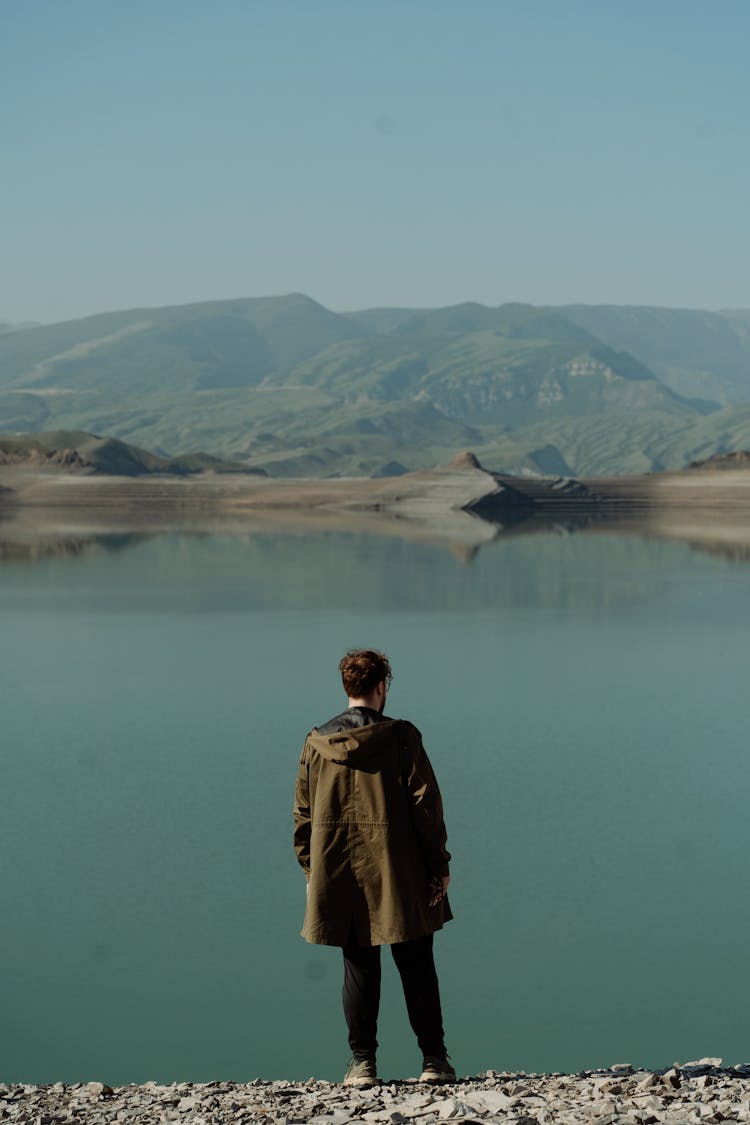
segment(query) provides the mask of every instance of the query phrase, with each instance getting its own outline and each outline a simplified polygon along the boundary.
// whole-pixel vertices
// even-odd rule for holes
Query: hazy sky
[[[750,148],[748,144],[750,5],[744,0],[216,0],[0,0],[0,108],[2,123],[0,320],[57,320],[112,308],[303,291],[336,310],[386,304],[430,306],[461,301],[609,302],[701,307],[750,306]]]

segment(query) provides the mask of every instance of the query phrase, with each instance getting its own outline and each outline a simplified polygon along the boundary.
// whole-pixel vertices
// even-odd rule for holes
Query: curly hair
[[[392,675],[390,664],[385,654],[376,650],[360,649],[352,649],[347,652],[339,663],[344,690],[349,698],[361,698],[369,694],[380,683],[385,681],[386,687],[390,687]]]

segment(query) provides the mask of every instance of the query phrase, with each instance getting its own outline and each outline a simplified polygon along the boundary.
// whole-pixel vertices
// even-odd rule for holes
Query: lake
[[[386,711],[419,725],[442,788],[451,850],[453,921],[436,938],[448,1047],[459,1073],[504,1069],[565,1071],[623,1062],[657,1067],[712,1054],[734,1063],[750,1059],[748,1003],[742,983],[750,921],[746,704],[750,569],[747,553],[604,526],[587,531],[553,528],[503,536],[474,552],[360,532],[124,533],[68,535],[34,545],[6,544],[0,572],[1,678],[3,689],[0,960],[3,965],[0,1081],[126,1081],[341,1077],[349,1054],[340,1003],[341,952],[301,941],[305,883],[293,855],[291,805],[298,758],[305,732],[344,707],[336,663],[348,646],[380,646],[392,660],[395,676]],[[420,1063],[391,958],[385,955],[379,1062],[384,1076],[413,1076]]]

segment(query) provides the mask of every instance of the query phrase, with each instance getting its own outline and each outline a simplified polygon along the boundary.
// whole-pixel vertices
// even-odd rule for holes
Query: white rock
[[[616,1108],[616,1101],[609,1099],[592,1101],[587,1107],[587,1112],[597,1117],[601,1117],[613,1113]]]
[[[426,1096],[407,1095],[398,1099],[397,1106],[398,1111],[412,1117],[423,1116],[433,1112],[434,1097]]]
[[[470,1117],[472,1113],[471,1109],[460,1101],[454,1098],[445,1098],[434,1102],[431,1109],[441,1120],[454,1117]]]
[[[474,1092],[469,1095],[471,1104],[478,1109],[484,1109],[492,1113],[503,1112],[510,1108],[512,1099],[501,1091],[494,1089],[487,1089]]]
[[[594,1090],[598,1093],[602,1094],[607,1093],[618,1094],[622,1092],[622,1081],[620,1080],[608,1077],[600,1077],[593,1080]]]
[[[664,1102],[662,1098],[656,1095],[651,1094],[647,1095],[636,1095],[633,1100],[635,1107],[639,1110],[643,1110],[653,1112],[662,1112],[664,1109]]]
[[[79,1093],[90,1098],[95,1098],[104,1095],[113,1095],[113,1089],[107,1085],[96,1081],[92,1081],[84,1085]]]

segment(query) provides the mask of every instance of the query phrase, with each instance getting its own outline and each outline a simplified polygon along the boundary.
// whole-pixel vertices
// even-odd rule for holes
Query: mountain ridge
[[[580,472],[611,473],[673,468],[750,442],[746,404],[750,402],[750,314],[741,309],[722,313],[636,306],[536,306],[512,301],[493,308],[473,301],[435,309],[384,308],[336,313],[302,293],[239,299],[106,312],[53,325],[31,326],[0,335],[0,430],[16,432],[68,429],[107,433],[166,457],[187,446],[206,448],[212,455],[286,475],[371,474],[395,462],[410,470],[444,462],[459,448],[475,445],[498,471],[539,470],[539,459]],[[716,371],[707,370],[714,346]]]
[[[0,434],[0,465],[32,465],[42,468],[52,468],[129,477],[156,474],[187,476],[209,472],[265,475],[262,470],[224,461],[201,452],[194,452],[166,458],[116,439],[82,431],[50,431],[21,435]]]

